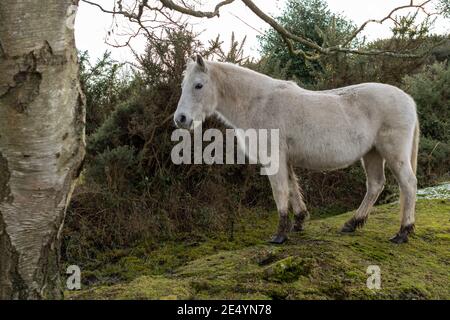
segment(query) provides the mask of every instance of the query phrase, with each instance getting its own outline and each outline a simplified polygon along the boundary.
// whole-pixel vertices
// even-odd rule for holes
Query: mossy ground
[[[343,235],[338,230],[353,213],[312,218],[304,232],[292,235],[286,244],[279,246],[270,245],[266,241],[276,228],[277,216],[275,212],[269,214],[250,212],[238,224],[232,240],[225,234],[218,234],[215,238],[183,239],[159,244],[147,243],[132,249],[107,252],[88,265],[82,267],[83,287],[81,291],[66,293],[66,299],[450,299],[450,200],[419,200],[417,204],[417,216],[416,231],[407,244],[395,245],[387,240],[399,230],[399,208],[397,203],[375,207],[365,227],[351,235]],[[369,265],[378,265],[381,270],[381,290],[372,291],[366,287],[367,276],[366,271]]]

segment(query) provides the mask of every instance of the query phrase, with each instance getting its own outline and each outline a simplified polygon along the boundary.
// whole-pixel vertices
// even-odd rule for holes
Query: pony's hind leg
[[[403,243],[408,241],[408,235],[414,230],[415,216],[415,206],[417,187],[417,181],[415,173],[417,160],[417,155],[419,136],[418,122],[416,125],[411,143],[405,142],[405,137],[408,137],[407,133],[401,131],[397,134],[395,139],[391,136],[386,143],[380,145],[381,149],[381,153],[386,160],[386,162],[396,179],[399,185],[400,191],[401,226],[399,232],[390,240],[395,243]]]
[[[400,200],[401,222],[401,226],[399,232],[393,237],[389,241],[400,244],[408,241],[408,235],[414,230],[415,218],[415,207],[417,187],[417,180],[410,162],[409,157],[405,156],[403,160],[400,160],[388,162],[389,167],[398,181],[400,189]]]
[[[293,167],[290,164],[289,169],[289,187],[290,203],[292,207],[294,214],[294,224],[292,230],[296,232],[303,231],[305,222],[309,217],[309,213],[303,199],[303,197],[298,184],[298,180]]]
[[[288,239],[288,233],[291,228],[291,223],[289,219],[288,213],[289,195],[289,181],[287,165],[286,161],[282,161],[284,157],[280,154],[279,169],[277,173],[273,175],[268,175],[269,178],[277,208],[279,215],[279,224],[277,232],[272,238],[270,242],[277,244],[281,244]]]
[[[384,169],[384,160],[377,150],[373,149],[363,157],[362,162],[366,175],[366,185],[367,189],[366,194],[360,206],[354,216],[348,221],[344,225],[341,231],[347,233],[354,232],[359,227],[363,227],[374,204],[378,198],[384,187],[385,180]]]

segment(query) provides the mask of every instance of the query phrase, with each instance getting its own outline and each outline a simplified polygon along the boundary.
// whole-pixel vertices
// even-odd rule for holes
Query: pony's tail
[[[414,174],[416,174],[417,170],[418,153],[420,136],[420,131],[419,122],[417,119],[416,123],[414,133],[412,149],[411,156],[411,164]]]

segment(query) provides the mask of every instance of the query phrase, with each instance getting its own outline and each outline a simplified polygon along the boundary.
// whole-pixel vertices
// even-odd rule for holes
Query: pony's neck
[[[227,125],[237,128],[247,128],[251,127],[251,117],[249,117],[260,105],[257,101],[261,101],[261,97],[267,95],[268,90],[272,82],[276,80],[248,69],[225,63],[210,62],[208,66],[210,69],[212,79],[217,87],[219,96],[217,109],[216,110],[219,116]]]

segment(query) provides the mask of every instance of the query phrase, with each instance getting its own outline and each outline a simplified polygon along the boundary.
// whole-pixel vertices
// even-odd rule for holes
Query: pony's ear
[[[206,67],[205,63],[203,59],[200,55],[197,55],[196,58],[197,65],[200,69],[201,70],[204,72],[206,72]]]
[[[196,57],[194,56],[191,56],[187,57],[185,61],[187,65],[188,64],[192,62],[196,62]]]

